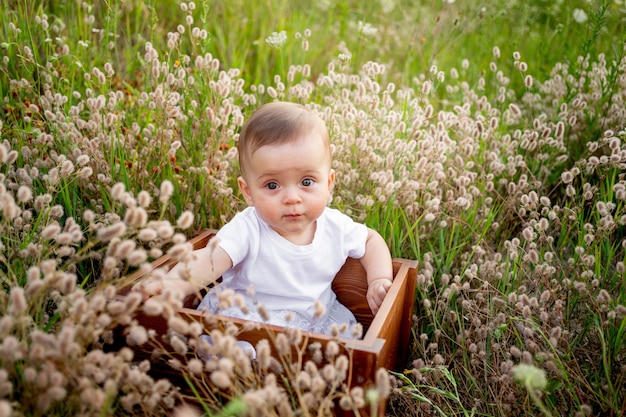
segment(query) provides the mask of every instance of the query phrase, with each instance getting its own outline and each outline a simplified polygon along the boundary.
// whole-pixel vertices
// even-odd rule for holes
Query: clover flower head
[[[277,32],[273,32],[270,36],[265,39],[266,43],[273,48],[277,49],[281,49],[283,47],[287,40],[287,35],[285,31],[283,30],[284,31]]]

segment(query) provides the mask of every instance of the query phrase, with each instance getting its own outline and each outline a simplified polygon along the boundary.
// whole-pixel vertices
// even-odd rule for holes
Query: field
[[[81,415],[325,415],[332,407],[357,408],[386,398],[388,416],[625,415],[626,409],[626,5],[623,0],[521,1],[320,0],[312,4],[282,0],[248,1],[106,0],[0,0],[0,281],[0,416]],[[149,376],[149,362],[135,363],[129,351],[107,352],[106,344],[117,325],[130,323],[129,344],[141,344],[152,335],[130,319],[137,309],[168,317],[177,352],[194,350],[202,329],[184,324],[171,310],[181,301],[172,295],[142,303],[139,296],[115,301],[118,281],[168,251],[182,260],[190,253],[186,241],[205,227],[219,228],[246,204],[238,193],[237,135],[244,121],[260,104],[277,99],[300,102],[319,114],[330,128],[336,182],[332,205],[381,232],[395,256],[420,261],[411,353],[405,369],[381,373],[376,389],[345,388],[346,358],[323,352],[336,365],[318,370],[314,363],[283,369],[258,350],[260,361],[253,365],[234,345],[236,334],[216,334],[221,360],[174,363],[203,400],[199,409],[181,407],[177,388]]]

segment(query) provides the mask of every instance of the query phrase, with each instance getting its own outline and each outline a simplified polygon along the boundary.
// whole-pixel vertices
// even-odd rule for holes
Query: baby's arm
[[[367,296],[366,297],[370,308],[375,315],[377,312],[387,292],[391,286],[393,278],[393,272],[391,255],[389,249],[384,240],[379,233],[371,229],[368,229],[365,254],[360,260],[366,271],[368,286]]]
[[[187,263],[179,263],[167,273],[165,277],[161,279],[148,280],[137,284],[133,289],[140,290],[147,297],[163,293],[167,290],[181,292],[183,296],[196,293],[220,277],[226,271],[232,267],[232,262],[230,256],[218,245],[209,243],[205,248],[194,251],[195,259]]]

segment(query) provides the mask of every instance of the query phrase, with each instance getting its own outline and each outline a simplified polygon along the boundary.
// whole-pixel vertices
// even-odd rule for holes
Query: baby
[[[331,287],[333,279],[348,257],[358,258],[366,271],[368,284],[367,301],[373,313],[377,312],[392,282],[392,261],[388,246],[379,234],[336,210],[327,207],[336,175],[331,166],[331,153],[327,128],[320,118],[300,105],[286,102],[274,102],[260,107],[243,126],[238,145],[241,175],[238,179],[239,187],[248,207],[220,229],[215,238],[217,242],[197,251],[196,260],[184,265],[180,264],[169,272],[162,286],[172,286],[188,294],[196,292],[221,276],[223,282],[207,293],[197,309],[284,326],[290,326],[330,335],[333,325],[356,324],[353,314],[337,300]],[[220,301],[220,290],[237,295],[239,303],[225,307]],[[152,288],[152,292],[159,292],[163,288]]]

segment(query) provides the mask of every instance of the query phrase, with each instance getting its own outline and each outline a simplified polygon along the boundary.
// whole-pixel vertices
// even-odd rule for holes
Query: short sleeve
[[[332,239],[336,239],[340,242],[342,251],[344,256],[359,259],[364,256],[365,252],[368,230],[367,226],[361,223],[356,222],[348,216],[335,209],[327,209],[330,233],[333,235]],[[338,229],[339,233],[334,234]]]
[[[251,207],[249,207],[235,215],[232,220],[223,226],[216,235],[218,239],[218,245],[229,255],[234,266],[238,265],[248,254],[254,244],[255,240],[258,240],[259,233],[258,231],[259,227]]]

